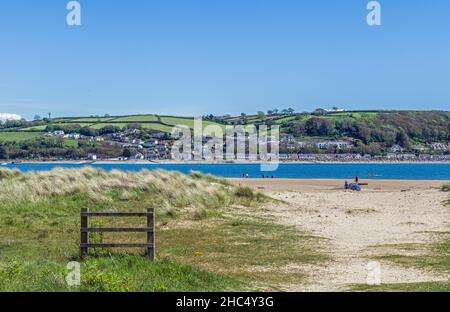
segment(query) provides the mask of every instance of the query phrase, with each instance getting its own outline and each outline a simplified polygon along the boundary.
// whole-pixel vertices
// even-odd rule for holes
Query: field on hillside
[[[271,216],[265,213],[264,205],[273,200],[244,187],[232,186],[223,180],[195,173],[187,176],[177,173],[160,171],[127,173],[119,171],[106,172],[93,169],[72,170],[60,169],[50,172],[23,173],[0,169],[0,291],[210,291],[241,290],[281,290],[286,283],[299,283],[306,282],[304,274],[298,273],[293,274],[283,268],[291,265],[298,266],[324,263],[329,258],[319,250],[320,240],[306,233],[300,232],[291,227],[278,224]],[[90,256],[83,260],[79,259],[80,208],[88,208],[92,211],[144,211],[149,207],[155,207],[157,224],[156,237],[157,262],[152,263],[142,256],[139,250],[119,250],[102,249],[93,251]],[[81,288],[69,288],[65,283],[66,266],[69,261],[81,261]],[[144,237],[140,233],[123,235],[91,234],[91,242],[140,242]],[[90,224],[94,227],[117,226],[133,227],[141,226],[140,221],[131,219],[117,221],[105,218]]]
[[[186,126],[192,129],[194,126],[194,119],[187,117],[159,116],[153,115],[132,115],[134,116],[103,117],[61,118],[52,119],[49,125],[57,125],[66,126],[75,125],[83,127],[90,127],[96,129],[100,129],[107,126],[115,126],[120,128],[124,128],[128,125],[133,124],[140,124],[145,129],[152,129],[152,130],[170,133],[173,127],[177,125]],[[21,131],[45,131],[46,125],[44,126],[35,126],[21,129]],[[224,125],[223,125],[209,121],[203,121],[204,127],[211,125],[217,125],[224,129]]]
[[[40,133],[28,132],[30,133],[24,132],[0,132],[0,141],[4,141],[6,142],[10,141],[14,141],[18,142],[23,141],[35,139],[42,136],[42,134]]]

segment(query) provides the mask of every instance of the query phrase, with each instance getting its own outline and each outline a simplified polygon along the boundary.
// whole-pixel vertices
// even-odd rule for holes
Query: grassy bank
[[[276,289],[290,279],[302,280],[303,276],[289,274],[289,266],[323,261],[327,259],[312,247],[317,239],[276,224],[265,212],[261,205],[270,199],[247,188],[229,185],[226,181],[196,173],[187,176],[177,173],[161,171],[146,171],[131,173],[118,171],[106,172],[94,169],[69,170],[58,169],[51,172],[21,173],[17,171],[0,170],[0,291],[208,291]],[[157,261],[151,264],[135,250],[96,250],[81,264],[82,286],[78,289],[69,289],[65,284],[66,266],[69,261],[79,261],[79,213],[81,208],[88,208],[92,211],[141,211],[149,207],[156,208],[157,232]],[[127,234],[118,236],[114,234],[94,234],[90,239],[97,242],[135,242],[144,240],[143,234]],[[139,226],[141,221],[131,218],[118,220],[100,219],[95,226]]]

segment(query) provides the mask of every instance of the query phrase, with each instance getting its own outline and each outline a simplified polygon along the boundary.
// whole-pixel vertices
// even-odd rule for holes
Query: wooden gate
[[[87,256],[90,248],[145,248],[147,257],[153,261],[155,258],[155,227],[154,208],[151,208],[146,211],[141,213],[137,212],[109,212],[105,213],[101,212],[89,212],[88,209],[82,209],[80,214],[81,220],[81,230],[80,251],[81,257]],[[103,217],[145,217],[147,220],[147,228],[93,228],[89,227],[89,218],[101,218]],[[89,233],[147,233],[147,242],[143,243],[89,243]]]

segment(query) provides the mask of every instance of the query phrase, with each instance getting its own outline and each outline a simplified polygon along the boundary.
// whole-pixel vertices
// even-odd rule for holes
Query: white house
[[[145,158],[143,154],[141,153],[137,153],[134,157],[135,160],[144,160]]]
[[[322,150],[325,150],[331,147],[336,147],[339,149],[345,149],[353,147],[353,144],[349,142],[345,141],[329,141],[325,142],[321,142],[317,143],[317,147]]]
[[[61,130],[57,130],[52,133],[54,136],[64,136],[65,134],[65,132]]]
[[[394,145],[390,148],[390,152],[393,153],[400,153],[404,151],[404,149],[399,145],[396,144]]]
[[[433,151],[444,151],[449,150],[449,144],[443,143],[433,143],[430,145],[430,149]]]

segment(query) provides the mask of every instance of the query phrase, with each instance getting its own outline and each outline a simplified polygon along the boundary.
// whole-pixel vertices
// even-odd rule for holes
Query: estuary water
[[[261,171],[261,166],[258,164],[91,164],[87,165],[81,164],[11,164],[0,166],[2,168],[18,169],[24,172],[33,171],[48,171],[57,168],[75,168],[90,167],[99,168],[109,171],[115,169],[127,171],[154,170],[159,169],[182,172],[188,174],[192,171],[196,171],[221,177],[230,178],[241,178],[248,175],[249,178],[273,178],[300,179],[351,179],[357,176],[364,179],[407,180],[450,180],[450,163],[408,164],[357,164],[353,163],[345,164],[288,164],[284,163],[279,165],[276,171],[267,172]]]

